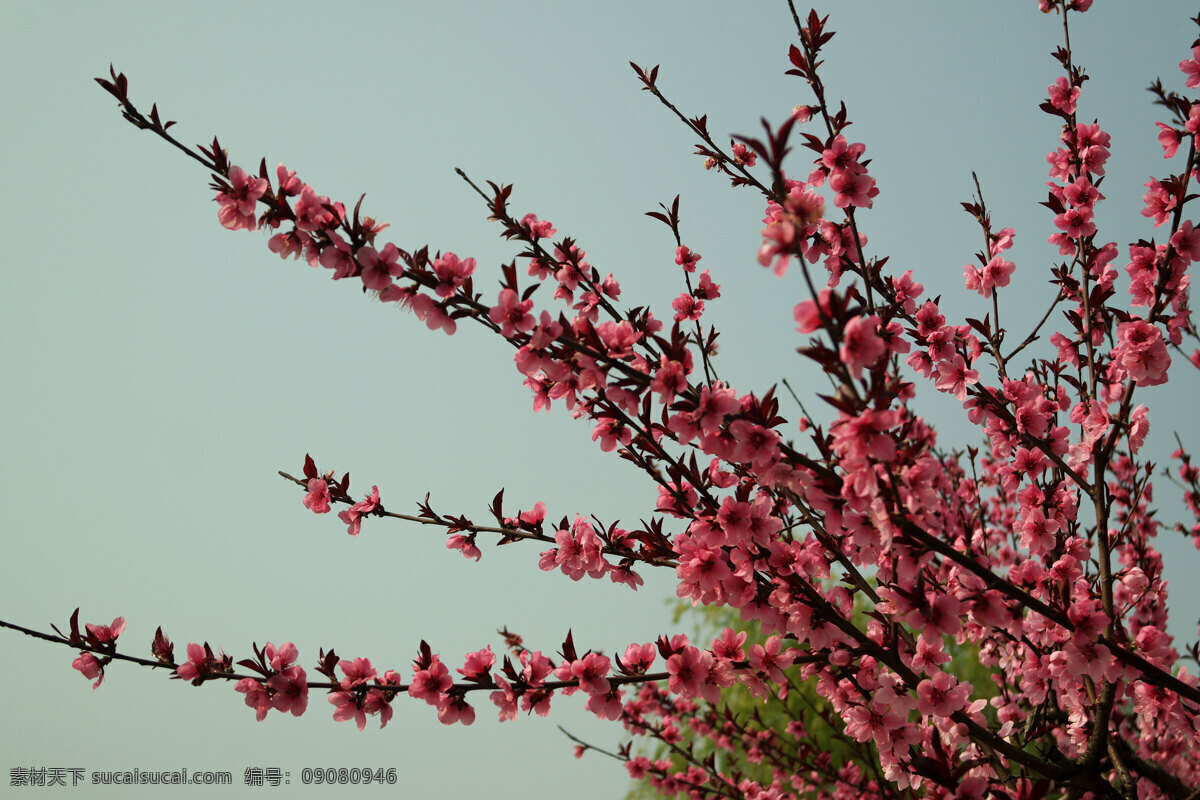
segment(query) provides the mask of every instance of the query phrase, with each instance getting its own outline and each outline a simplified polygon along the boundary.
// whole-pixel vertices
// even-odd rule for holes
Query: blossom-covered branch
[[[473,721],[469,692],[487,690],[501,720],[547,711],[553,694],[585,693],[589,711],[660,743],[664,757],[634,756],[628,745],[614,755],[660,792],[710,796],[1038,798],[1049,796],[1172,798],[1200,781],[1200,681],[1183,667],[1167,629],[1167,600],[1153,499],[1153,469],[1141,453],[1150,426],[1143,388],[1167,384],[1175,351],[1196,334],[1188,303],[1189,269],[1200,257],[1200,233],[1184,213],[1197,163],[1200,103],[1155,83],[1155,100],[1173,115],[1157,133],[1167,159],[1183,158],[1178,172],[1147,182],[1142,214],[1165,234],[1129,245],[1128,289],[1118,290],[1118,244],[1103,240],[1096,219],[1112,140],[1100,124],[1080,117],[1088,76],[1071,51],[1069,19],[1090,8],[1091,0],[1040,0],[1041,10],[1061,16],[1064,42],[1042,108],[1062,129],[1049,156],[1048,243],[1057,254],[1046,311],[1033,329],[1007,346],[1001,314],[1019,265],[1008,258],[1017,231],[994,223],[979,179],[964,209],[979,227],[982,247],[963,271],[963,285],[991,306],[984,318],[956,318],[916,273],[867,254],[866,218],[880,192],[865,145],[848,138],[849,110],[830,96],[822,76],[823,50],[835,36],[825,17],[792,13],[797,35],[787,65],[813,95],[757,136],[737,136],[726,149],[708,132],[707,115],[687,116],[659,89],[660,69],[633,66],[639,82],[695,134],[704,167],[762,194],[766,209],[756,260],[780,278],[798,274],[802,296],[793,309],[802,354],[830,378],[825,412],[788,422],[774,388],[745,393],[721,379],[707,309],[722,291],[683,232],[679,198],[648,213],[672,233],[661,259],[682,273],[670,323],[644,306],[622,308],[620,282],[589,263],[580,243],[534,213],[514,214],[511,185],[471,183],[518,252],[500,268],[495,301],[475,289],[476,259],[382,241],[385,225],[319,193],[284,165],[248,170],[232,163],[217,140],[193,151],[170,134],[155,105],[146,116],[129,100],[127,79],[113,70],[99,83],[118,100],[125,119],[182,150],[211,173],[220,224],[231,230],[268,230],[270,251],[307,262],[450,335],[468,319],[507,342],[537,412],[559,403],[592,427],[592,441],[630,463],[657,486],[658,501],[636,531],[581,515],[550,523],[544,502],[510,516],[499,492],[488,509],[495,525],[434,511],[427,496],[412,515],[384,509],[377,485],[363,498],[307,457],[301,479],[304,506],[321,515],[336,507],[352,536],[373,516],[444,528],[448,547],[478,561],[478,535],[549,543],[537,565],[575,579],[603,577],[638,588],[637,564],[674,569],[680,599],[737,614],[706,647],[678,635],[627,645],[619,656],[577,651],[569,634],[555,663],[508,633],[502,661],[488,646],[468,655],[456,683],[439,655],[422,641],[407,685],[396,671],[322,652],[315,667],[327,680],[310,684],[292,645],[269,645],[240,662],[195,642],[179,665],[159,629],[150,661],[116,652],[124,620],[55,637],[19,630],[80,649],[75,669],[95,680],[114,659],[165,667],[193,683],[230,679],[256,712],[303,713],[311,687],[328,691],[336,720],[390,719],[392,699],[402,692],[436,707],[442,723]],[[921,388],[954,397],[982,444],[948,452],[913,402]],[[738,691],[777,704],[775,723],[728,713]],[[827,726],[836,756],[803,744],[809,727],[795,716]],[[1200,39],[1180,66],[1190,90],[1200,86]],[[1180,475],[1194,513],[1197,473],[1180,447]],[[968,678],[952,653],[965,646],[983,671]],[[1035,348],[1047,328],[1050,351]]]

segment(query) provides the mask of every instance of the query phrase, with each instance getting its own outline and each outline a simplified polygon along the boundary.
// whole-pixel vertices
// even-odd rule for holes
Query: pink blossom
[[[1131,454],[1136,454],[1141,448],[1149,431],[1148,410],[1145,405],[1139,405],[1133,411],[1130,416],[1128,432],[1128,439]]]
[[[818,293],[818,300],[805,300],[796,305],[793,312],[795,320],[798,324],[797,330],[801,333],[811,333],[823,325],[823,319],[827,322],[832,319],[831,301],[832,291],[828,288],[822,288]]]
[[[610,667],[610,658],[594,652],[586,655],[566,665],[569,669],[569,678],[578,680],[580,689],[592,695],[598,694],[603,695],[608,693],[610,689],[610,684],[606,677]]]
[[[627,761],[625,765],[630,778],[636,781],[644,780],[652,766],[648,758],[644,756],[638,756]]]
[[[276,173],[280,196],[293,196],[297,195],[301,192],[303,183],[297,178],[296,171],[287,169],[282,162],[277,167]]]
[[[490,309],[489,316],[492,322],[501,325],[501,334],[509,339],[518,332],[524,333],[534,329],[535,321],[529,313],[533,306],[532,299],[521,300],[514,290],[505,288],[500,291],[497,305]]]
[[[1142,569],[1137,567],[1133,567],[1126,571],[1121,578],[1122,584],[1134,594],[1140,594],[1144,592],[1149,588],[1150,582]]]
[[[670,361],[666,355],[660,357],[660,367],[655,373],[650,385],[650,390],[656,393],[664,403],[671,403],[677,395],[687,390],[687,376],[691,370],[690,352],[685,351],[686,362]]]
[[[920,297],[924,290],[923,285],[913,280],[913,270],[907,270],[904,274],[898,277],[894,276],[890,278],[897,302],[901,303],[907,314],[915,313],[915,303]],[[1004,229],[1009,232],[1008,240],[1011,244],[1011,229]]]
[[[1004,287],[1008,285],[1010,277],[1015,269],[1015,265],[1010,261],[996,256],[991,259],[982,270],[982,283],[983,289],[982,293],[984,297],[989,297],[994,287]]]
[[[436,330],[443,329],[449,335],[454,335],[457,326],[455,320],[449,315],[446,304],[439,304],[430,297],[423,294],[413,294],[409,302],[410,306],[415,316],[424,322],[429,330]],[[381,298],[385,295],[381,292]]]
[[[944,650],[941,635],[931,632],[923,632],[918,638],[911,662],[911,667],[915,670],[919,670],[930,674],[935,672],[938,665],[951,661],[951,655]]]
[[[1079,639],[1093,641],[1103,633],[1111,620],[1102,610],[1099,601],[1091,598],[1075,601],[1068,610],[1068,617],[1075,627],[1074,636]]]
[[[713,282],[710,276],[709,270],[705,270],[700,275],[698,284],[693,290],[693,295],[698,298],[708,300],[716,299],[721,296],[720,289],[720,285]]]
[[[535,689],[537,690],[525,692],[521,697],[521,710],[543,717],[548,716],[550,709],[550,702],[553,696],[553,691],[545,689]]]
[[[1110,135],[1101,129],[1097,123],[1077,125],[1075,129],[1075,143],[1084,171],[1104,175],[1104,165],[1110,154],[1109,147],[1111,140]]]
[[[1129,322],[1121,323],[1117,326],[1118,344],[1113,350],[1113,358],[1128,374],[1130,378],[1143,385],[1158,385],[1166,382],[1168,369],[1171,361],[1160,329],[1144,320],[1134,320]]]
[[[1079,355],[1077,347],[1077,343],[1069,339],[1061,333],[1056,333],[1051,336],[1050,342],[1057,348],[1058,354],[1058,360],[1063,363],[1072,365],[1078,368],[1079,364]]]
[[[1164,158],[1169,159],[1175,156],[1182,140],[1182,135],[1179,131],[1164,123],[1160,122],[1154,123],[1161,129],[1157,138],[1164,151]]]
[[[979,380],[979,374],[977,370],[967,368],[966,363],[961,355],[955,354],[951,360],[938,362],[937,370],[936,388],[940,391],[952,394],[960,401],[965,401],[967,396],[967,386],[977,384]]]
[[[220,191],[215,199],[220,205],[218,216],[222,225],[231,230],[245,229],[256,230],[258,226],[256,214],[257,202],[265,194],[269,187],[268,181],[262,178],[252,178],[240,167],[232,166],[228,174],[230,188]]]
[[[612,721],[618,719],[621,715],[623,706],[622,699],[624,692],[614,688],[611,692],[600,694],[594,694],[589,697],[585,707],[599,718]]]
[[[378,296],[380,301],[386,303],[395,303],[399,304],[401,308],[407,308],[411,310],[412,304],[414,300],[418,295],[418,287],[415,285],[402,286],[392,283],[379,292]],[[335,280],[339,276],[335,273]]]
[[[457,550],[461,551],[464,557],[475,560],[477,562],[481,559],[482,553],[476,544],[474,535],[454,534],[447,538],[446,545],[447,549]]]
[[[740,165],[748,167],[753,167],[756,163],[757,155],[743,144],[739,143],[734,143],[731,148],[736,162]]]
[[[518,517],[521,523],[534,527],[540,527],[545,518],[546,508],[544,501],[537,501],[532,509],[521,511]]]
[[[1200,229],[1196,229],[1191,221],[1185,220],[1177,231],[1171,236],[1170,243],[1180,257],[1184,258],[1191,262],[1200,261]]]
[[[785,273],[793,250],[803,248],[803,238],[816,232],[816,225],[823,217],[825,208],[824,201],[820,196],[797,181],[790,185],[789,192],[782,206],[773,202],[768,205],[768,213],[764,221],[767,225],[762,231],[764,242],[758,254],[758,262],[764,266],[772,266],[776,275],[781,276]]]
[[[927,337],[944,327],[945,317],[940,312],[938,305],[932,301],[927,301],[916,311],[915,318],[919,335]]]
[[[895,455],[896,444],[889,432],[898,422],[898,414],[894,411],[878,411],[874,409],[866,409],[856,417],[845,415],[835,424],[832,431],[835,445],[845,456],[853,461],[863,461],[870,457],[883,461],[890,461]]]
[[[1159,181],[1152,178],[1150,182],[1144,184],[1149,190],[1143,197],[1144,207],[1141,213],[1147,217],[1153,217],[1155,228],[1162,225],[1176,206],[1176,197],[1168,193]]]
[[[466,726],[472,725],[475,720],[475,712],[473,707],[467,703],[461,695],[449,695],[438,707],[438,719],[442,724],[449,725],[458,722]]]
[[[361,732],[365,729],[366,721],[366,713],[362,705],[362,698],[350,691],[341,691],[330,694],[328,701],[336,707],[332,717],[336,721],[354,721]],[[246,701],[249,705],[249,696]]]
[[[1054,179],[1064,181],[1075,175],[1075,167],[1072,161],[1072,155],[1070,151],[1063,148],[1059,148],[1045,157],[1047,161],[1051,166],[1049,176]]]
[[[640,575],[632,570],[626,561],[623,561],[612,568],[608,573],[610,580],[614,583],[623,584],[635,591],[645,582]]]
[[[362,517],[367,516],[378,508],[380,499],[378,487],[373,485],[371,494],[365,499],[354,504],[348,509],[339,513],[339,518],[348,525],[348,534],[355,537],[360,533]]]
[[[294,208],[297,229],[309,233],[337,225],[344,216],[344,210],[340,204],[332,204],[327,196],[317,196],[311,186],[304,184]],[[331,213],[327,206],[332,206],[338,213]]]
[[[873,198],[879,194],[875,179],[864,173],[855,174],[844,170],[831,173],[829,179],[829,186],[835,192],[834,205],[839,208],[845,208],[850,206],[870,208],[873,206]]]
[[[407,691],[409,695],[415,699],[424,699],[429,705],[438,705],[445,693],[449,691],[453,684],[448,669],[435,654],[429,666],[425,669],[415,671],[410,685]]]
[[[675,263],[681,266],[687,272],[694,272],[698,262],[702,257],[700,254],[696,253],[686,246],[681,245],[676,248]]]
[[[100,661],[94,657],[91,653],[85,652],[81,652],[79,656],[73,661],[72,667],[81,672],[84,677],[90,680],[97,679],[93,685],[93,690],[97,689],[103,681],[104,675],[104,668]]]
[[[285,713],[290,712],[293,716],[300,717],[307,709],[308,696],[307,676],[303,668],[298,666],[291,666],[281,671],[267,680],[267,686],[273,693],[271,697],[271,704],[274,709]]]
[[[691,321],[698,320],[702,315],[704,308],[704,301],[696,299],[691,293],[681,293],[671,304],[675,312],[673,319],[677,321]]]
[[[368,289],[380,291],[391,285],[393,277],[400,277],[403,273],[403,266],[399,264],[399,249],[389,242],[381,252],[377,252],[374,248],[368,245],[361,248],[357,251],[357,259],[362,268],[361,276],[364,286]]]
[[[886,743],[890,743],[890,732],[904,725],[904,717],[890,708],[886,702],[882,702],[877,698],[873,698],[867,704],[853,705],[844,712],[844,718],[846,722],[846,733],[856,740],[862,742],[873,741],[882,748]]]
[[[334,279],[337,280],[354,275],[358,267],[349,243],[345,242],[335,231],[327,231],[326,234],[330,241],[330,245],[325,247],[321,252],[319,258],[319,263],[323,266],[334,271]]]
[[[872,365],[887,352],[886,344],[878,335],[879,318],[874,315],[864,317],[859,315],[846,323],[839,355],[842,361],[849,369],[851,375],[856,378],[861,377],[862,368]]]
[[[495,664],[496,658],[489,644],[485,649],[468,654],[463,668],[456,670],[470,681],[482,681],[488,678],[490,669]]]
[[[916,707],[920,713],[939,717],[948,717],[954,712],[960,710],[965,706],[971,690],[971,684],[966,682],[959,683],[956,678],[945,672],[936,672],[933,677],[919,682],[917,689],[918,702]]]
[[[496,676],[493,680],[500,690],[490,693],[489,698],[499,709],[498,717],[499,721],[510,721],[516,719],[519,707],[519,697],[515,693],[511,684],[502,677]]]
[[[532,651],[522,650],[519,657],[522,665],[521,673],[526,682],[533,686],[540,686],[553,671],[553,667],[547,657],[539,651]]]
[[[1020,542],[1022,546],[1028,549],[1031,554],[1039,555],[1051,552],[1054,548],[1057,540],[1056,534],[1061,526],[1056,519],[1048,518],[1042,508],[1032,508],[1025,515],[1019,524],[1021,535]]]
[[[331,510],[330,502],[331,498],[327,481],[321,478],[311,478],[308,483],[308,491],[303,500],[303,505],[318,514],[327,513]]]
[[[362,709],[365,714],[372,715],[378,715],[380,719],[380,729],[384,728],[394,715],[389,696],[379,689],[371,689],[366,695],[362,703]],[[388,675],[396,676],[394,681],[387,682],[399,683],[399,677],[394,673],[389,671]]]
[[[668,687],[671,692],[686,698],[702,696],[714,702],[719,695],[718,689],[707,681],[712,665],[712,654],[689,645],[684,647],[681,651],[669,657],[667,661]]]
[[[474,273],[476,262],[474,258],[460,259],[454,252],[447,252],[434,261],[432,269],[439,282],[435,291],[438,296],[444,298],[452,296],[465,281]]]
[[[686,482],[682,487],[668,481],[666,486],[659,486],[659,499],[655,506],[656,510],[668,513],[673,517],[684,518],[689,516],[688,510],[695,505],[700,496],[696,494],[696,489]]]
[[[728,431],[736,443],[731,454],[734,460],[753,464],[756,469],[764,469],[779,459],[781,455],[779,448],[781,438],[778,432],[747,420],[739,419],[730,423]]]
[[[854,172],[863,171],[859,160],[865,152],[865,145],[861,143],[849,144],[844,136],[839,133],[822,153],[821,162],[825,168],[832,172],[840,170]]]
[[[749,656],[750,667],[766,674],[769,679],[780,685],[784,685],[787,681],[782,670],[788,668],[794,660],[795,652],[791,650],[782,651],[782,639],[778,636],[770,636],[763,645],[755,644],[751,646]]]
[[[176,668],[176,675],[183,680],[193,681],[208,674],[212,665],[211,652],[203,645],[196,643],[190,643],[187,647],[188,661]]]
[[[1012,247],[1015,230],[1010,227],[1005,227],[998,232],[990,235],[991,238],[989,251],[991,256],[997,256],[1002,252]]]
[[[739,543],[749,532],[751,520],[751,504],[744,501],[738,501],[734,496],[726,496],[723,500],[717,515],[719,526],[713,529],[714,536],[708,537],[707,541],[714,546]],[[721,537],[715,534],[724,534]]]
[[[695,602],[714,602],[721,597],[720,592],[724,582],[732,573],[725,554],[719,548],[707,546],[695,539],[680,537],[676,546],[679,551],[679,558],[676,573],[680,581],[676,591],[680,597],[689,597]]]
[[[602,452],[612,452],[618,445],[625,446],[629,445],[632,440],[632,431],[619,420],[611,417],[600,417],[594,429],[591,437],[593,441],[600,440]]]
[[[1061,191],[1062,198],[1072,206],[1091,209],[1098,201],[1105,198],[1087,177],[1080,177],[1074,181],[1067,184]],[[1055,184],[1051,184],[1052,190]]]
[[[1193,103],[1189,111],[1188,118],[1184,126],[1186,131],[1194,136],[1200,133],[1200,103]]]
[[[277,647],[269,641],[264,648],[264,653],[272,669],[277,672],[282,672],[296,662],[298,658],[298,650],[294,644],[289,642]]]
[[[313,241],[306,235],[294,229],[284,233],[275,234],[268,242],[268,248],[273,252],[277,253],[280,257],[285,259],[289,257],[298,258]]]
[[[1094,211],[1089,207],[1082,207],[1078,208],[1069,208],[1061,214],[1055,216],[1054,223],[1068,238],[1076,239],[1081,237],[1093,235],[1097,230],[1092,220]]]
[[[961,268],[965,279],[966,288],[976,292],[985,297],[990,297],[993,290],[997,287],[1007,287],[1009,278],[1017,267],[1011,261],[1001,258],[997,255],[982,267],[968,265]]]
[[[636,673],[645,673],[654,663],[656,656],[656,650],[653,644],[649,643],[629,644],[621,657],[621,661],[627,669],[632,670]]]
[[[640,332],[635,331],[628,321],[614,322],[608,321],[596,326],[596,331],[608,351],[609,356],[616,359],[621,359],[631,357],[633,345],[643,336]]]
[[[1068,114],[1074,114],[1076,110],[1076,103],[1081,91],[1080,87],[1069,85],[1066,77],[1060,76],[1055,83],[1048,87],[1049,97],[1050,102],[1053,107]]]
[[[545,220],[539,220],[536,215],[531,213],[525,215],[522,219],[522,224],[528,228],[533,238],[548,238],[553,236],[557,231],[550,222]]]
[[[116,617],[110,625],[85,624],[85,628],[90,639],[98,645],[106,645],[113,644],[123,631],[126,623],[124,617]]]
[[[254,708],[256,712],[256,717],[259,722],[264,720],[272,706],[272,702],[267,689],[261,681],[251,678],[245,678],[235,684],[235,691],[245,694],[245,704],[249,707]]]
[[[544,570],[560,568],[565,575],[576,581],[580,580],[586,575],[595,578],[601,578],[611,567],[602,555],[602,543],[591,524],[582,515],[577,515],[570,529],[561,529],[554,534],[558,547],[542,553],[539,567]]]
[[[554,384],[539,373],[539,375],[526,378],[523,385],[531,389],[534,395],[533,410],[535,413],[542,410],[549,411],[551,404],[551,398],[549,393]]]
[[[1193,57],[1180,62],[1179,66],[1181,71],[1188,76],[1186,83],[1187,88],[1195,88],[1200,86],[1200,46],[1193,49]]]
[[[361,686],[376,678],[377,672],[368,658],[359,658],[352,660],[340,660],[338,666],[342,671],[344,676],[340,683],[342,689],[349,690]]]

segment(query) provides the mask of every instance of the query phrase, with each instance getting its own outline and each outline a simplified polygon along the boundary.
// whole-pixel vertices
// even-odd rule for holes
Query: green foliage
[[[784,742],[796,741],[787,731],[789,724],[798,721],[803,724],[806,743],[816,751],[828,754],[830,767],[836,770],[848,762],[854,761],[868,774],[878,774],[879,766],[872,747],[855,742],[842,734],[843,726],[829,703],[817,693],[816,678],[801,679],[802,666],[796,665],[787,671],[789,685],[786,698],[781,699],[776,695],[758,699],[740,682],[723,691],[719,711],[732,713],[735,718],[757,729],[776,731]],[[727,627],[747,634],[744,648],[764,643],[767,638],[758,624],[743,621],[737,611],[727,607],[704,606],[694,607],[689,603],[673,600],[675,623],[691,621],[690,639],[697,647],[706,647]],[[945,646],[952,659],[946,667],[949,672],[973,685],[972,697],[988,699],[998,694],[992,669],[980,662],[978,647],[970,643],[959,644],[948,638]],[[740,748],[734,753],[720,749],[682,724],[684,737],[679,748],[692,751],[701,760],[715,753],[717,768],[726,773],[737,771],[767,786],[771,781],[770,768],[750,762]],[[653,746],[634,750],[651,759],[669,758],[676,767],[683,766],[683,758],[659,741]],[[660,796],[647,779],[634,783],[627,795],[628,800],[651,800]],[[860,625],[865,621],[863,609],[857,606],[851,620]],[[983,713],[990,716],[995,713],[989,706]]]

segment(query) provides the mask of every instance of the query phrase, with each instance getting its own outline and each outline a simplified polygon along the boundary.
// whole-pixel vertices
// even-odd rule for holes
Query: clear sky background
[[[516,185],[511,208],[547,218],[622,282],[626,306],[651,303],[662,318],[682,286],[667,228],[642,215],[681,192],[684,236],[723,289],[709,316],[723,332],[719,370],[741,390],[763,390],[785,376],[797,387],[820,387],[823,379],[799,359],[791,307],[805,295],[796,271],[780,281],[755,263],[764,202],[704,171],[691,135],[640,87],[626,63],[661,64],[660,87],[689,115],[707,113],[713,133],[755,133],[810,98],[802,81],[784,76],[792,27],[784,3],[146,3],[7,3],[0,4],[0,152],[4,245],[0,278],[0,486],[0,618],[38,628],[64,624],[77,605],[85,622],[129,621],[120,644],[144,655],[159,624],[182,655],[197,640],[246,658],[252,643],[295,641],[309,674],[321,646],[410,675],[419,640],[426,639],[454,669],[505,625],[552,653],[570,627],[578,644],[611,652],[670,631],[671,574],[650,575],[640,592],[537,570],[539,546],[484,547],[479,565],[445,549],[440,531],[370,519],[356,540],[333,515],[314,517],[276,470],[299,474],[306,451],[325,469],[350,470],[356,497],[377,483],[387,508],[407,512],[429,491],[438,510],[486,519],[486,505],[501,486],[512,512],[544,499],[552,519],[581,512],[634,525],[654,508],[654,488],[617,457],[602,453],[562,408],[535,416],[506,344],[466,325],[450,338],[308,266],[271,255],[264,235],[222,230],[205,171],[154,137],[129,127],[93,80],[112,64],[129,76],[132,98],[147,111],[154,100],[186,143],[221,139],[235,164],[285,163],[322,193],[392,223],[385,236],[410,251],[425,243],[480,260],[476,284],[492,297],[497,265],[516,255],[453,168]],[[1026,3],[834,3],[824,76],[832,98],[845,100],[882,192],[860,221],[873,253],[912,270],[950,315],[983,317],[990,305],[962,290],[962,266],[980,246],[980,231],[957,204],[971,198],[976,169],[997,227],[1016,227],[1014,285],[1001,295],[1001,322],[1023,335],[1049,301],[1051,215],[1040,206],[1059,126],[1036,108],[1060,70],[1050,56],[1062,26]],[[622,731],[592,719],[578,698],[558,698],[551,719],[525,718],[500,726],[486,701],[473,728],[440,726],[432,709],[400,697],[387,730],[334,722],[324,696],[314,692],[305,718],[272,714],[261,724],[228,685],[193,686],[117,663],[97,692],[71,666],[75,652],[0,631],[0,764],[5,790],[12,767],[231,770],[240,796],[285,791],[239,788],[246,766],[289,769],[294,795],[303,767],[396,767],[404,795],[536,797],[565,787],[578,798],[619,798],[628,786],[623,768],[593,753],[576,762],[557,724],[614,749]],[[1080,114],[1098,118],[1114,140],[1097,221],[1105,237],[1124,244],[1156,233],[1139,212],[1147,174],[1164,172],[1147,85],[1157,76],[1182,89],[1178,66],[1195,35],[1187,2],[1099,3],[1071,29],[1077,62],[1089,71]],[[1164,464],[1176,429],[1193,445],[1197,375],[1182,365],[1167,386],[1138,393],[1153,406],[1150,448]],[[1162,541],[1174,598],[1173,632],[1191,641],[1200,611],[1192,546],[1171,534]],[[922,402],[948,447],[977,443],[955,404],[921,386]],[[1182,518],[1178,490],[1160,480],[1156,497],[1166,524]],[[96,796],[163,797],[148,788],[93,791]],[[359,786],[355,797],[397,792]]]

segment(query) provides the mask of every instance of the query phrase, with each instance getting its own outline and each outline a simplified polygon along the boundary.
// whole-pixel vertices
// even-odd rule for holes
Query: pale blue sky
[[[129,76],[134,101],[158,106],[187,143],[219,137],[236,164],[286,163],[320,191],[392,223],[387,235],[409,250],[424,244],[479,259],[478,287],[515,254],[454,170],[515,185],[513,210],[536,212],[579,241],[596,267],[621,279],[626,305],[652,304],[664,318],[681,284],[667,230],[642,214],[682,192],[683,233],[724,291],[710,315],[723,332],[720,370],[744,392],[787,378],[802,388],[823,380],[799,360],[791,308],[803,295],[797,274],[778,281],[755,263],[763,202],[703,171],[690,135],[639,86],[626,63],[661,64],[660,87],[688,114],[708,113],[713,133],[758,133],[760,115],[776,121],[808,97],[803,82],[784,76],[791,21],[783,3],[368,3],[8,3],[0,5],[0,132],[6,267],[0,277],[0,353],[5,369],[0,478],[6,489],[0,569],[0,618],[44,629],[81,605],[83,621],[129,620],[122,644],[145,648],[160,624],[177,645],[204,640],[244,658],[252,641],[296,641],[307,669],[321,646],[407,674],[424,637],[454,667],[506,625],[553,652],[570,626],[579,645],[611,651],[670,632],[671,575],[651,575],[640,592],[538,571],[536,546],[490,547],[478,566],[444,549],[439,532],[370,520],[354,541],[333,516],[313,517],[275,470],[299,471],[306,451],[324,468],[351,470],[355,495],[377,483],[388,508],[409,511],[429,490],[437,509],[481,518],[501,485],[513,510],[545,500],[554,519],[580,512],[635,523],[652,509],[655,492],[623,462],[600,451],[562,409],[535,417],[506,345],[466,326],[450,339],[318,272],[270,254],[265,236],[221,229],[202,168],[121,120],[113,101],[91,81],[112,63]],[[859,218],[872,252],[912,270],[950,313],[980,317],[991,308],[962,290],[961,267],[979,246],[979,231],[960,209],[977,170],[996,224],[1017,228],[1014,286],[1001,297],[1003,321],[1022,332],[1045,305],[1051,216],[1039,206],[1058,127],[1036,108],[1059,70],[1049,55],[1062,29],[1027,3],[830,3],[834,31],[824,73],[832,97],[845,99],[881,190],[875,209]],[[385,731],[332,722],[325,698],[315,693],[304,719],[272,715],[261,725],[228,686],[190,687],[131,666],[115,665],[97,692],[70,666],[75,653],[0,632],[0,779],[19,766],[216,770],[278,765],[298,777],[304,766],[397,768],[406,795],[536,797],[568,785],[578,798],[618,798],[628,786],[622,768],[594,754],[576,762],[556,722],[612,748],[621,730],[593,721],[576,698],[558,699],[551,720],[522,718],[501,728],[484,702],[476,726],[444,728],[426,706],[400,699]],[[1163,171],[1146,84],[1158,76],[1182,88],[1178,66],[1195,34],[1186,2],[1100,4],[1072,30],[1077,60],[1091,73],[1080,108],[1114,136],[1099,225],[1120,244],[1156,233],[1138,213],[1146,175]],[[1170,385],[1140,395],[1154,404],[1150,445],[1161,464],[1172,448],[1171,425],[1190,435],[1197,375],[1179,368]],[[1194,550],[1165,536],[1179,635],[1195,635]],[[948,447],[974,443],[974,432],[954,425],[956,403],[924,400]],[[1161,480],[1157,495],[1167,523],[1179,518],[1178,491]],[[147,788],[119,796],[162,796]]]

